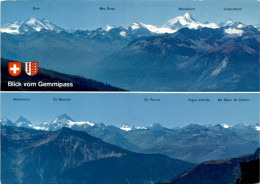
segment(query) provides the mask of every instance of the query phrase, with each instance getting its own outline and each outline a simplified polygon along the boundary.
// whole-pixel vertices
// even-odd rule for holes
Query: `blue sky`
[[[257,0],[205,0],[202,1],[198,0],[144,0],[138,1],[118,0],[114,1],[108,0],[104,1],[70,0],[59,0],[53,1],[49,0],[41,1],[37,0],[31,1],[26,0],[24,1],[3,1],[1,7],[2,12],[1,17],[2,25],[18,20],[26,20],[31,17],[42,18],[46,18],[54,23],[67,29],[87,29],[91,30],[108,25],[128,27],[134,22],[141,22],[160,26],[168,20],[185,13],[185,11],[179,11],[178,7],[187,8],[195,8],[195,11],[188,12],[198,21],[203,22],[207,21],[217,23],[224,22],[231,19],[235,21],[240,21],[246,24],[259,24],[260,10],[260,2]],[[115,11],[100,11],[99,7],[112,7],[116,9]],[[224,7],[229,8],[242,8],[242,11],[223,11]],[[32,11],[33,6],[41,9]]]
[[[191,123],[204,124],[210,124],[225,123],[231,125],[238,123],[259,123],[259,94],[213,94],[186,94],[172,93],[170,94],[150,93],[66,93],[2,93],[2,117],[7,117],[14,122],[21,114],[34,123],[39,123],[45,121],[49,122],[59,115],[66,113],[76,121],[89,121],[97,123],[102,122],[107,125],[111,125],[120,126],[125,123],[131,126],[146,126],[155,123],[159,123],[166,127],[172,128],[178,126],[184,126]],[[250,102],[218,102],[218,98],[249,98]],[[187,100],[190,98],[210,98],[212,102],[191,102]],[[52,98],[70,98],[71,102],[54,102]],[[12,98],[30,98],[30,102],[15,102]],[[149,99],[151,98],[160,99],[160,102],[144,101],[145,98]]]

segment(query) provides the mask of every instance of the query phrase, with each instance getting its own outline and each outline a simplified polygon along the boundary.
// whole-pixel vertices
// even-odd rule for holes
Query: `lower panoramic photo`
[[[228,184],[259,183],[259,94],[255,93],[105,93],[1,93],[1,184]]]

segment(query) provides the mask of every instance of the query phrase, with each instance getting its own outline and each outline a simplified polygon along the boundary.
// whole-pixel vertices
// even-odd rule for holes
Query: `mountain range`
[[[259,145],[259,125],[237,124],[233,126],[229,126],[225,124],[209,125],[203,125],[191,124],[184,127],[171,129],[163,127],[159,124],[153,124],[147,127],[130,127],[124,124],[122,127],[118,127],[111,125],[105,125],[102,123],[95,123],[87,121],[75,121],[66,114],[62,114],[49,123],[47,122],[33,124],[25,118],[21,117],[14,123],[7,118],[1,120],[1,125],[24,127],[38,130],[53,131],[57,131],[65,127],[80,131],[84,131],[93,136],[101,139],[104,141],[131,151],[150,154],[163,154],[173,158],[195,163],[201,163],[208,160],[230,158],[245,154],[249,152],[253,152]],[[21,123],[21,119],[29,124]]]
[[[18,20],[12,23],[7,23],[6,25],[2,26],[1,31],[2,33],[19,34],[30,33],[37,32],[43,30],[47,30],[59,32],[57,31],[62,31],[66,30],[62,28],[45,19],[39,20],[35,18],[31,18],[26,21],[24,21]]]
[[[209,28],[193,29],[184,28],[175,33],[158,36],[142,37],[131,42],[125,47],[100,61],[92,70],[92,77],[98,80],[107,82],[116,86],[137,91],[259,91],[259,37],[259,31],[252,27],[248,26],[243,36],[231,37],[225,34],[224,28],[214,29]],[[117,79],[120,75],[120,80]]]
[[[162,184],[176,184],[197,183],[206,184],[210,183],[215,184],[221,183],[225,184],[238,183],[259,183],[259,147],[254,154],[249,154],[237,157],[218,160],[209,160],[197,165],[175,159],[159,154],[142,154],[129,151],[105,142],[82,131],[76,131],[69,128],[62,128],[56,131],[48,131],[36,130],[28,128],[1,125],[1,140],[2,146],[1,155],[2,163],[1,182],[8,184],[19,183],[38,183],[47,184],[51,183],[56,184],[63,183],[67,184],[76,183],[88,183],[92,184],[106,183],[110,184],[115,183],[150,184],[158,183]],[[25,123],[32,124],[21,116],[16,123],[23,126]],[[65,122],[66,114],[59,117]],[[10,120],[6,119],[0,122],[10,123]],[[93,126],[94,125],[89,122],[87,123]],[[57,123],[60,120],[55,119]],[[206,149],[205,147],[200,149]]]
[[[186,13],[182,16],[178,16],[174,18],[169,20],[161,26],[157,26],[140,22],[136,22],[127,28],[120,27],[116,27],[109,25],[105,28],[99,28],[92,31],[94,32],[89,31],[90,35],[94,36],[94,34],[97,34],[97,31],[102,32],[102,34],[110,32],[120,28],[121,32],[118,33],[123,37],[127,37],[132,34],[139,32],[139,36],[154,34],[159,34],[172,33],[176,32],[182,28],[186,27],[190,29],[194,29],[205,28],[205,27],[214,29],[218,28],[223,27],[225,28],[225,32],[231,34],[236,34],[241,35],[246,25],[240,22],[234,22],[230,20],[226,22],[221,22],[220,24],[205,22],[207,23],[202,23],[195,20],[189,13]],[[2,33],[17,34],[29,34],[45,30],[57,32],[63,31],[73,33],[80,33],[81,30],[67,30],[45,19],[38,19],[33,17],[28,19],[25,21],[18,20],[14,22],[3,25],[1,31]],[[255,29],[259,29],[259,25],[254,25]]]
[[[95,184],[129,183],[136,184],[151,184],[167,179],[178,174],[195,165],[190,163],[175,159],[172,159],[166,156],[157,154],[143,154],[132,152],[104,142],[100,139],[93,137],[85,132],[72,130],[68,128],[63,128],[57,131],[44,131],[7,126],[1,126],[1,137],[2,145],[1,156],[2,160],[1,167],[1,182],[7,184],[19,183],[64,184],[72,184],[70,183],[80,184],[84,183]]]
[[[109,26],[92,30],[66,30],[45,19],[41,20],[33,18],[4,25],[2,29],[2,57],[9,59],[21,61],[39,61],[39,66],[64,73],[74,74],[101,81],[126,90],[135,91],[259,91],[259,30],[259,26],[246,25],[240,22],[212,23],[201,23],[195,20],[190,14],[187,13],[169,20],[161,26],[149,25],[138,21],[127,28]]]

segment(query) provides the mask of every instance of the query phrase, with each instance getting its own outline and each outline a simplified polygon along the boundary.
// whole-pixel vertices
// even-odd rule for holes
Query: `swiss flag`
[[[22,69],[22,65],[21,62],[9,62],[8,64],[8,68],[9,74],[13,76],[17,76],[20,75]]]

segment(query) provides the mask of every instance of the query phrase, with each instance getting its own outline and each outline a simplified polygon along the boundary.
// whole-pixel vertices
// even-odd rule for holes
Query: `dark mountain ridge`
[[[256,160],[257,161],[259,166],[259,148],[255,151],[255,153],[254,154],[250,154],[234,158],[227,159],[221,160],[217,160],[207,161],[186,171],[172,180],[167,182],[159,183],[162,184],[198,184],[196,183],[205,184],[209,184],[207,183],[214,184],[234,184],[241,175],[240,163],[245,163],[247,162]],[[243,183],[247,183],[247,184],[251,183],[249,178],[245,178]],[[258,173],[258,179],[255,180],[254,183],[258,183],[260,181],[259,178],[259,172]],[[254,174],[254,178],[256,174],[257,175],[256,171],[250,170],[255,173]],[[258,172],[259,171],[259,167],[258,166]]]
[[[175,159],[172,159],[166,156],[157,154],[138,154],[104,142],[100,139],[94,137],[84,132],[72,130],[68,128],[63,128],[55,132],[39,131],[31,129],[2,126],[1,134],[2,142],[2,182],[7,184],[12,183],[39,183],[43,184],[58,183],[66,184],[73,183],[91,183],[95,184],[104,183],[134,183],[138,184],[151,183],[151,184],[178,174],[191,167],[193,164]]]

